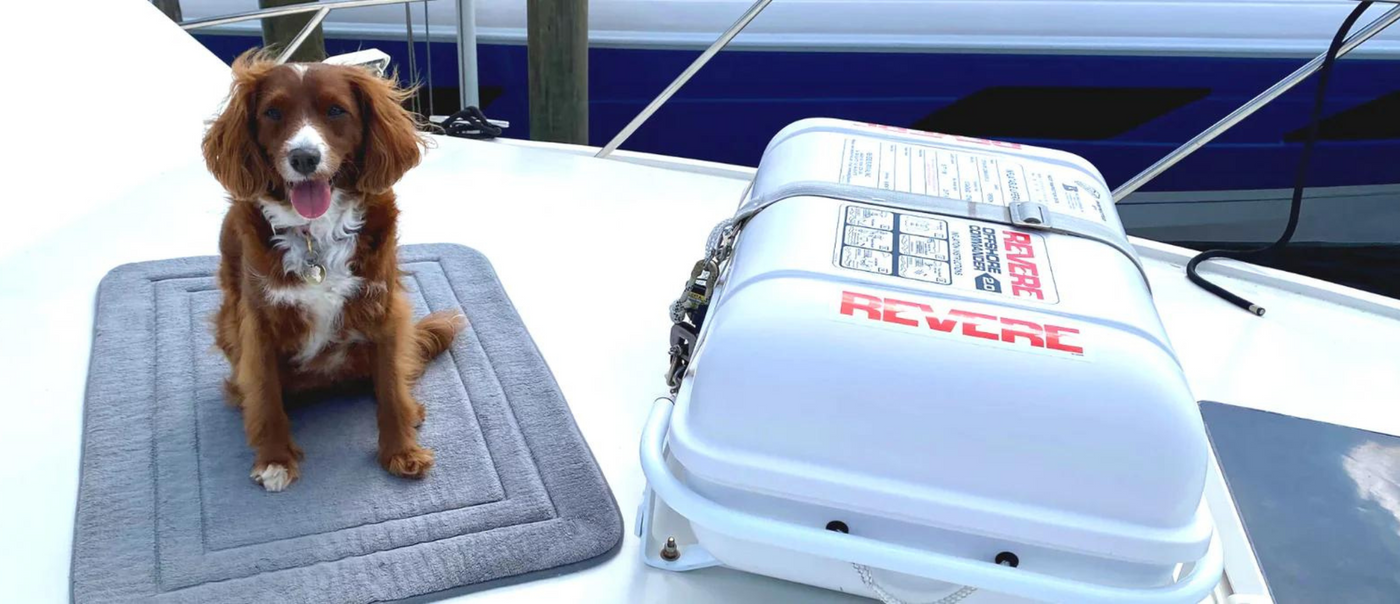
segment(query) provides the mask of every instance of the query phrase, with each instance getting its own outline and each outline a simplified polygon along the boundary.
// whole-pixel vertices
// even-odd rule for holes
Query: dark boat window
[[[1319,140],[1348,141],[1395,139],[1400,137],[1400,91],[1396,91],[1343,111],[1324,118],[1319,126]],[[1285,142],[1301,142],[1305,137],[1308,129],[1305,125],[1286,134],[1284,138]]]
[[[430,91],[436,113],[442,115],[449,115],[461,109],[460,88],[456,86],[435,86]],[[504,94],[504,86],[480,85],[479,90],[479,109],[488,110],[494,102]]]
[[[995,87],[980,90],[926,116],[912,126],[916,129],[977,137],[1066,140],[1100,140],[1114,138],[1154,119],[1207,96],[1210,90],[1205,88]]]

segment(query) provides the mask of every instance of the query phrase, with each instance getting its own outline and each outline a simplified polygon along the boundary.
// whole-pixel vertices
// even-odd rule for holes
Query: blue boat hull
[[[1057,148],[1085,156],[1098,167],[1112,186],[1122,182],[1302,64],[1302,59],[1216,57],[737,51],[721,53],[629,140],[624,149],[755,166],[770,136],[796,119],[819,116],[859,120],[992,137]],[[1342,123],[1320,143],[1309,183],[1316,186],[1360,186],[1400,182],[1400,119],[1387,110],[1400,102],[1400,61],[1356,60],[1339,62],[1326,109]],[[1301,144],[1289,140],[1305,125],[1313,91],[1311,79],[1148,185],[1145,191],[1215,191],[1290,188]],[[697,55],[693,50],[594,48],[590,50],[590,144],[604,144]],[[510,136],[525,137],[529,131],[526,47],[483,44],[478,48],[479,80],[488,116],[511,121]],[[326,39],[331,55],[373,46],[390,54],[403,75],[407,75],[407,44],[399,41]],[[437,41],[432,46],[432,82],[439,90],[457,86],[455,46]],[[261,41],[252,36],[202,35],[200,41],[226,61]],[[1356,132],[1356,120],[1379,115],[1374,131]],[[1006,129],[1006,123],[1035,122],[1025,133]],[[427,43],[417,43],[417,61],[426,65]],[[1099,125],[1116,124],[1106,133]]]

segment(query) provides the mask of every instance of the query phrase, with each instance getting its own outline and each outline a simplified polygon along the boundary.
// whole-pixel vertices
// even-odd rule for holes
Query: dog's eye
[[[327,111],[327,116],[333,118],[345,115],[347,113],[345,109],[337,105],[331,105]]]
[[[281,111],[275,108],[270,108],[264,111],[264,116],[274,121],[280,121],[282,117]]]

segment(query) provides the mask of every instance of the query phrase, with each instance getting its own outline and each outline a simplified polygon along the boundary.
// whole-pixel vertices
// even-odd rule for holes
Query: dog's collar
[[[311,223],[288,227],[279,227],[273,224],[265,214],[264,219],[268,224],[274,237],[292,234],[305,238],[311,238],[310,227]],[[333,240],[338,240],[351,237],[358,235],[361,230],[362,226],[358,225],[351,227],[347,227],[340,229],[347,237],[337,237],[333,230],[328,236]]]
[[[295,234],[302,237],[307,238],[311,237],[310,232],[310,223],[291,227],[277,227],[268,222],[274,236],[281,236],[289,234]]]

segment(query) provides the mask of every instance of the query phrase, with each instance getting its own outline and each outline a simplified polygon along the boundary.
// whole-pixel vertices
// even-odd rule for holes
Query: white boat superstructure
[[[734,41],[734,49],[787,50],[899,50],[923,52],[1062,52],[1280,56],[1311,56],[1329,40],[1334,26],[1350,8],[1345,0],[1266,0],[1258,3],[1233,0],[1183,0],[1165,3],[1152,0],[935,0],[908,2],[901,0],[786,0],[775,3],[755,25]],[[704,48],[752,3],[748,0],[595,0],[590,3],[590,44],[598,46],[637,48]],[[341,37],[402,39],[405,15],[402,6],[384,6],[336,12],[326,19],[326,32]],[[485,44],[525,44],[526,4],[512,0],[474,0],[478,40]],[[415,36],[432,35],[434,40],[455,40],[456,1],[437,0],[427,3],[430,27],[424,28],[423,7],[414,7]],[[185,20],[227,15],[255,8],[247,0],[203,0],[182,4]],[[1379,57],[1400,55],[1400,33],[1385,34],[1363,52]],[[260,27],[256,23],[227,26],[225,32],[256,33]]]
[[[126,262],[215,253],[224,193],[205,169],[198,153],[203,119],[213,114],[227,89],[227,68],[152,8],[135,1],[91,4],[85,19],[70,23],[68,34],[146,61],[140,75],[100,64],[74,48],[56,48],[27,81],[32,90],[65,92],[45,98],[47,112],[76,119],[101,109],[96,129],[56,128],[53,119],[13,120],[6,140],[21,141],[4,160],[10,232],[0,243],[0,381],[6,385],[0,447],[8,461],[0,473],[7,495],[0,504],[0,562],[4,599],[17,602],[68,602],[70,552],[78,478],[83,399],[97,283],[111,268]],[[753,173],[749,169],[621,152],[608,159],[593,159],[595,149],[508,141],[482,142],[437,138],[425,161],[399,184],[401,242],[456,242],[486,253],[553,372],[633,531],[645,484],[636,447],[654,397],[663,392],[669,320],[665,311],[713,225],[732,214]],[[1159,312],[1195,397],[1400,436],[1395,342],[1400,341],[1400,302],[1283,272],[1225,260],[1202,270],[1223,285],[1268,306],[1267,317],[1254,317],[1192,285],[1182,271],[1192,251],[1134,239]],[[864,598],[717,568],[682,575],[654,569],[639,559],[658,548],[653,531],[645,539],[625,538],[619,554],[587,570],[449,599],[464,602],[859,602]],[[1211,598],[1216,602],[1267,602],[1265,583],[1214,463],[1206,494],[1224,542],[1226,583]],[[35,115],[34,99],[7,94],[0,103],[5,115]],[[1,43],[7,52],[37,45],[42,32],[20,32]],[[119,21],[143,32],[138,40],[116,35],[108,24]]]

